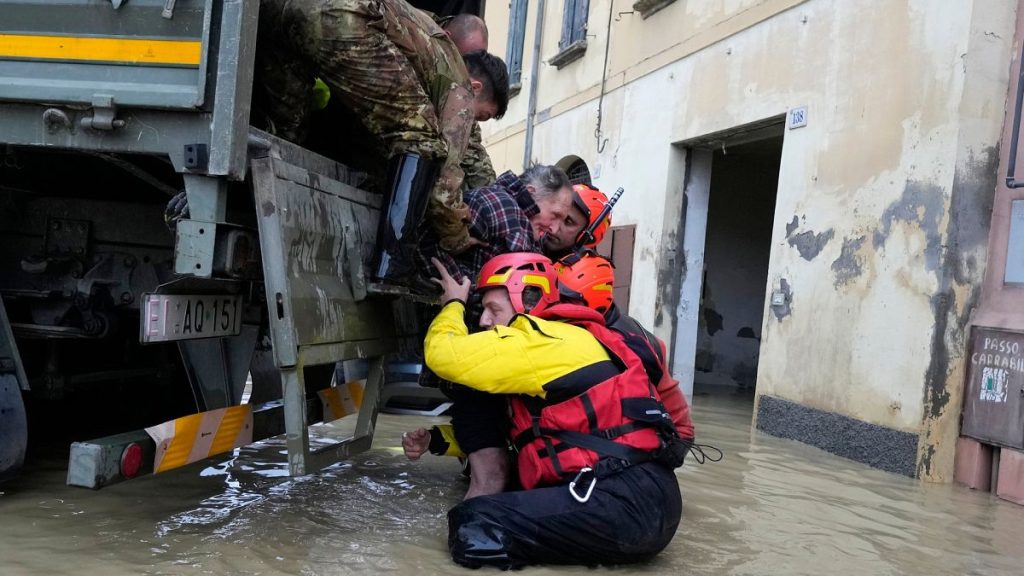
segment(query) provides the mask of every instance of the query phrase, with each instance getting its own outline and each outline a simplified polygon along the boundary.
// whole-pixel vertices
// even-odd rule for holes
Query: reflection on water
[[[283,443],[271,442],[159,476],[138,479],[96,492],[65,487],[61,462],[38,466],[25,478],[0,487],[0,574],[366,574],[370,573],[433,574],[460,572],[447,558],[445,514],[466,489],[455,460],[434,458],[408,463],[397,448],[400,431],[424,423],[420,418],[381,416],[373,451],[318,474],[301,478],[287,478]],[[726,396],[697,396],[694,408],[700,441],[721,447],[727,454],[722,462],[699,467],[689,464],[679,472],[684,493],[684,520],[674,541],[652,564],[628,569],[646,573],[723,574],[1020,574],[1024,553],[1024,508],[961,487],[928,485],[867,468],[799,444],[750,432],[750,399]],[[594,573],[586,568],[530,570],[537,574]]]

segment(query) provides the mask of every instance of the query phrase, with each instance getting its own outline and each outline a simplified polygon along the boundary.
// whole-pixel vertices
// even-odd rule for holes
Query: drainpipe
[[[1012,133],[1010,141],[1010,147],[1006,180],[1006,187],[1013,189],[1024,187],[1024,181],[1018,181],[1015,176],[1015,171],[1017,159],[1017,153],[1020,135],[1020,128],[1022,108],[1022,104],[1024,104],[1024,60],[1020,64],[1020,70],[1018,76]],[[1021,57],[1024,58],[1024,52]]]
[[[537,81],[540,63],[540,56],[545,8],[545,0],[538,0],[534,43],[530,77],[530,90],[529,94],[523,164],[524,170],[530,166],[532,158],[533,139],[537,100]]]

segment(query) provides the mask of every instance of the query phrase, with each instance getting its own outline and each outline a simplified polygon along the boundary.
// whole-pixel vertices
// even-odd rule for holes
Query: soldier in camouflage
[[[507,69],[501,60],[485,52],[472,52],[461,57],[452,40],[424,13],[401,0],[264,0],[261,7],[257,68],[265,98],[268,128],[283,137],[301,142],[312,101],[310,94],[317,76],[330,88],[331,94],[361,118],[369,131],[379,137],[392,164],[378,238],[379,257],[374,267],[375,279],[402,284],[412,272],[416,230],[425,210],[445,249],[458,254],[477,242],[468,235],[468,211],[460,196],[465,172],[461,168],[475,123],[503,115],[508,99]]]
[[[462,55],[477,51],[487,51],[489,34],[485,21],[477,16],[470,14],[461,14],[443,17],[431,14],[435,22],[440,26],[453,42]],[[496,181],[497,177],[488,154],[482,144],[482,138],[479,123],[474,123],[465,155],[462,162],[462,168],[464,172],[464,189],[474,189],[488,186]]]

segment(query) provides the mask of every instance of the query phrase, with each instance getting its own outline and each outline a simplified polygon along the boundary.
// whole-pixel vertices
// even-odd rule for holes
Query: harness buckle
[[[596,475],[593,475],[593,469],[590,467],[583,467],[576,476],[569,484],[569,491],[576,501],[582,503],[586,503],[591,496],[597,481]],[[585,493],[582,497],[576,492],[576,485],[586,473],[589,473],[593,476]]]

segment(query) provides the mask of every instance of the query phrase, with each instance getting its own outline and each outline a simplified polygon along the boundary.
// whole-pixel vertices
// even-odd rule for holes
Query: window
[[[586,30],[589,11],[589,0],[565,0],[561,36],[559,44],[559,53],[548,61],[559,68],[581,57],[586,48]]]
[[[575,159],[565,171],[572,184],[585,184],[588,186],[592,186],[592,181],[590,172],[585,162],[581,159]]]
[[[565,50],[574,43],[584,40],[585,36],[589,7],[589,0],[565,0],[565,7],[563,17],[562,32],[559,46],[561,50]]]
[[[528,0],[510,0],[510,13],[508,43],[506,52],[510,87],[515,88],[521,86],[521,78]]]

